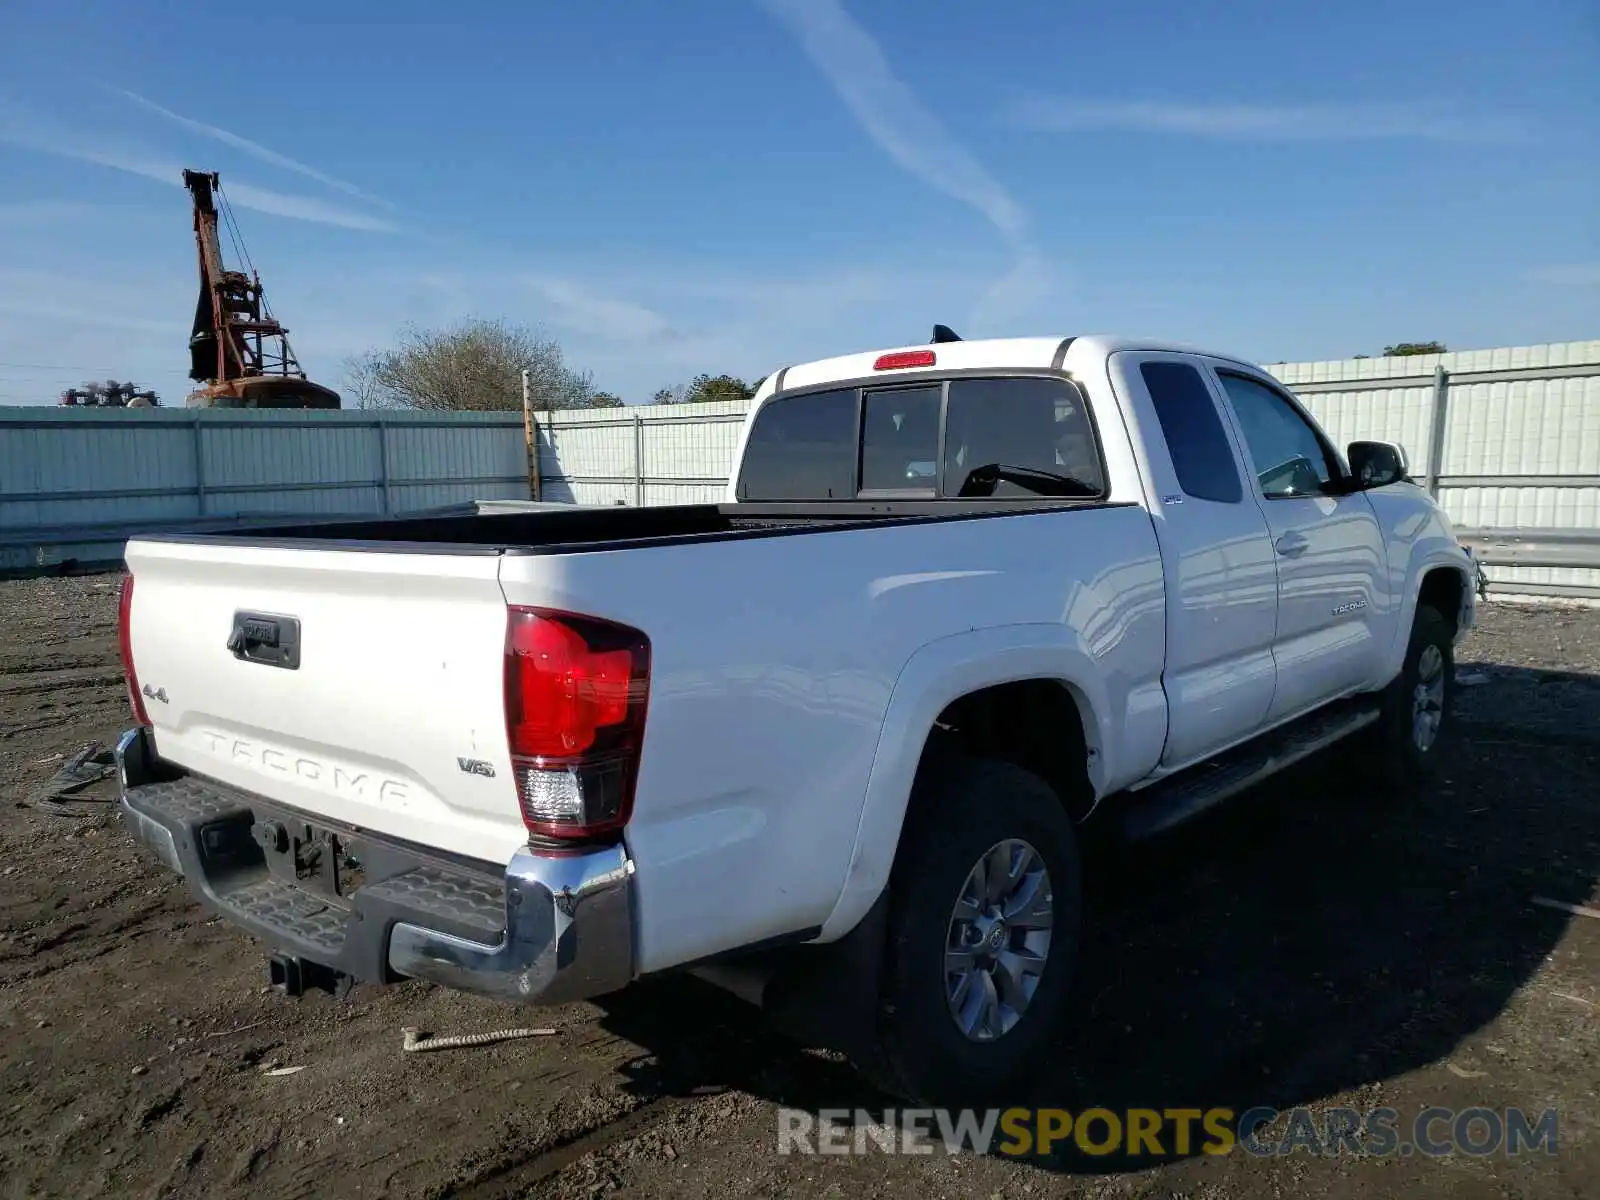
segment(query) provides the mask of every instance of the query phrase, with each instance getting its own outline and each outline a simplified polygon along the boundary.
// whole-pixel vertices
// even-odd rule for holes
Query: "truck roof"
[[[1080,368],[1115,351],[1132,349],[1206,354],[1246,362],[1232,355],[1220,354],[1193,345],[1156,339],[1104,334],[963,340],[880,348],[793,365],[776,372],[761,389],[760,400],[780,390],[819,386],[838,381],[882,377],[911,377],[960,370],[995,368]],[[933,364],[886,371],[873,369],[880,356],[930,351],[936,356]]]

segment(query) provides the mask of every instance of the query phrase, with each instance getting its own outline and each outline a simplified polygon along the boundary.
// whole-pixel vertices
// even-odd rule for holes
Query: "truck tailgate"
[[[326,819],[503,865],[526,839],[511,771],[503,704],[503,667],[507,620],[496,552],[431,553],[273,547],[225,541],[133,540],[126,551],[134,583],[129,638],[135,671],[159,756],[199,774]]]

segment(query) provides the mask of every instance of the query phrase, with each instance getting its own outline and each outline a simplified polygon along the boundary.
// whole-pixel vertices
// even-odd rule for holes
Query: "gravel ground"
[[[70,818],[25,805],[25,797],[83,743],[109,740],[127,721],[114,641],[115,576],[0,582],[0,1099],[0,1196],[558,1196],[647,1195],[1243,1197],[1430,1196],[1596,1197],[1600,1186],[1600,921],[1530,904],[1535,895],[1600,906],[1600,610],[1491,605],[1462,654],[1461,735],[1447,771],[1425,794],[1388,806],[1342,790],[1337,750],[1155,846],[1109,854],[1090,875],[1090,928],[1074,1004],[1076,1034],[1060,1047],[1033,1103],[1059,1106],[1395,1107],[1407,1119],[1427,1106],[1559,1109],[1559,1152],[1553,1157],[1176,1156],[1156,1164],[1054,1155],[1023,1160],[971,1155],[825,1157],[777,1154],[777,1107],[881,1109],[886,1104],[844,1065],[777,1040],[743,1004],[692,980],[661,981],[602,1001],[531,1014],[416,984],[291,1001],[266,992],[260,947],[202,912],[94,802]],[[459,1051],[402,1055],[402,1026],[459,1034],[531,1023],[554,1026],[556,1036]]]

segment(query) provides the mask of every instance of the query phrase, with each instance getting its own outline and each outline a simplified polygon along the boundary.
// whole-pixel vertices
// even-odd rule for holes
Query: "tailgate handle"
[[[300,621],[293,617],[242,611],[235,611],[227,648],[236,659],[297,671],[300,664]]]

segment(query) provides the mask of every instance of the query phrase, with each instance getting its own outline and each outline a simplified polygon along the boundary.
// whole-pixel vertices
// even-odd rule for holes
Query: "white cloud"
[[[346,209],[311,197],[274,191],[246,183],[226,184],[224,190],[228,200],[246,208],[273,215],[360,231],[397,233],[400,228],[395,222]]]
[[[1525,274],[1529,282],[1552,284],[1564,286],[1600,286],[1600,262],[1551,265],[1532,269]]]
[[[1515,126],[1503,118],[1468,115],[1445,105],[1422,103],[1371,103],[1284,105],[1095,100],[1037,94],[1021,97],[1009,105],[1005,114],[1014,125],[1047,132],[1117,131],[1235,139],[1296,141],[1402,139],[1476,142],[1502,140],[1515,136]]]
[[[569,330],[613,342],[628,343],[651,342],[670,339],[678,335],[664,316],[639,304],[600,294],[569,279],[544,275],[527,275],[522,278],[525,283],[555,308],[555,322]]]
[[[144,279],[137,283],[120,283],[84,274],[37,268],[0,266],[0,312],[96,328],[111,327],[186,338],[194,302],[191,293],[175,286],[172,278]],[[149,314],[165,310],[175,314],[166,320]],[[54,351],[45,351],[42,357],[51,358]],[[41,357],[37,350],[30,357]]]
[[[175,112],[129,90],[117,89],[120,94],[141,107],[185,128],[233,147],[262,161],[309,178],[361,200],[391,208],[392,204],[347,182],[326,174],[308,165],[233,132]]]
[[[53,404],[62,390],[95,378],[131,379],[143,387],[154,387],[166,404],[179,403],[192,385],[184,378],[185,348],[195,296],[176,276],[157,272],[127,283],[98,268],[104,264],[81,264],[69,269],[0,266],[0,405]]]
[[[960,143],[893,72],[879,44],[834,0],[759,0],[792,35],[874,142],[896,163],[929,186],[975,209],[1002,235],[1018,259],[1015,268],[988,289],[974,315],[980,322],[1036,299],[1047,275],[1030,240],[1028,215],[1009,191]]]
[[[74,132],[26,117],[15,109],[0,104],[0,141],[20,148],[109,168],[172,186],[182,186],[182,168],[179,164],[139,150],[104,146],[84,138]],[[321,201],[313,197],[278,192],[246,183],[229,183],[226,189],[228,198],[243,207],[270,214],[349,229],[380,232],[396,232],[399,228],[394,222]]]

